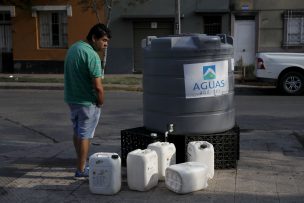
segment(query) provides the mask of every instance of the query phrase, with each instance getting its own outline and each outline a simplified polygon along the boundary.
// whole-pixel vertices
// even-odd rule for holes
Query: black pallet
[[[214,161],[215,161],[214,165],[215,169],[223,169],[236,168],[237,164],[237,160],[239,159],[239,145],[240,131],[238,126],[237,126],[227,131],[220,133],[209,134],[191,135],[169,135],[168,140],[169,142],[174,143],[177,149],[176,156],[176,163],[182,163],[187,161],[187,147],[189,142],[194,141],[206,141],[212,144],[214,148]]]
[[[121,131],[121,155],[122,165],[126,167],[126,160],[128,153],[134,150],[139,149],[146,149],[149,144],[159,141],[162,142],[166,141],[163,133],[156,132],[148,130],[144,127],[139,127],[137,128],[127,129]],[[157,136],[151,136],[151,133],[156,133]]]
[[[240,130],[238,126],[235,127],[227,131],[220,133],[209,134],[187,135],[173,135],[169,134],[167,141],[173,143],[176,148],[176,163],[184,163],[187,159],[187,146],[189,142],[194,141],[206,141],[210,143],[214,146],[215,165],[215,169],[221,169],[236,168],[237,161],[239,158],[239,140]],[[122,165],[125,166],[126,164],[126,158],[128,153],[136,149],[145,149],[151,143],[158,141],[165,141],[164,133],[157,132],[149,130],[144,127],[137,127],[139,128],[127,129],[121,131],[121,153]],[[155,133],[158,135],[156,137],[152,137],[150,133]]]
[[[220,133],[204,135],[194,136],[185,136],[185,149],[187,149],[187,146],[189,142],[194,141],[206,141],[212,144],[214,148],[214,158],[215,164],[214,162],[215,169],[221,169],[236,168],[237,164],[237,160],[239,159],[239,127],[236,126],[230,130]],[[186,154],[185,157],[186,159]]]

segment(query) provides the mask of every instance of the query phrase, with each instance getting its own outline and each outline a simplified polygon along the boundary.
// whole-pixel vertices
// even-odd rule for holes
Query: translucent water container
[[[150,149],[140,150],[142,149],[138,149],[128,153],[127,158],[127,179],[128,185],[131,190],[144,191],[146,191],[150,189],[158,184],[158,158],[156,152]]]
[[[166,170],[165,181],[165,183],[168,189],[174,192],[182,194],[188,193],[200,190],[206,188],[208,185],[207,180],[208,182],[207,171],[207,166],[204,164],[197,162],[187,162],[185,163],[177,164],[169,166]]]
[[[176,149],[174,144],[173,143],[165,142],[156,142],[148,145],[148,149],[150,149],[156,151],[158,158],[158,168],[159,180],[165,180],[165,171],[167,167],[171,165],[176,164]]]
[[[91,192],[96,194],[111,195],[116,194],[114,193],[120,192],[119,191],[121,187],[121,160],[118,154],[114,153],[110,153],[100,152],[94,154],[90,156],[89,161],[89,168],[90,166],[89,175],[89,187]]]
[[[212,144],[206,141],[194,141],[188,143],[187,152],[187,160],[191,162],[199,162],[205,164],[207,164],[206,165],[208,169],[208,178],[211,179],[213,178],[214,174],[214,148]]]

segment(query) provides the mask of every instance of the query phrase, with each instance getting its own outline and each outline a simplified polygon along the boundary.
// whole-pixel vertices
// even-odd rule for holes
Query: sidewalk
[[[63,83],[57,83],[51,82],[53,83],[29,82],[18,82],[18,78],[28,78],[51,79],[59,79],[63,80],[63,74],[6,74],[0,73],[0,78],[10,78],[12,75],[12,81],[6,82],[0,82],[0,89],[30,89],[59,90],[63,90],[64,86]],[[235,87],[238,88],[270,88],[274,89],[276,87],[270,85],[272,84],[257,82],[240,82],[239,76],[235,75]],[[115,84],[104,84],[104,88],[107,90],[116,90],[137,91],[142,91],[142,84],[135,85]],[[106,74],[104,78],[120,78],[133,77],[137,78],[142,79],[142,74]]]
[[[72,178],[74,174],[74,154],[72,143],[47,144],[36,148],[32,148],[25,151],[15,151],[1,155],[2,159],[1,162],[5,164],[4,156],[6,160],[18,160],[19,165],[26,164],[28,160],[39,160],[42,162],[35,166],[18,178],[6,185],[0,187],[0,202],[85,202],[124,203],[139,203],[194,202],[268,202],[272,203],[293,202],[303,202],[304,194],[304,152],[302,147],[298,141],[287,131],[265,132],[267,131],[254,131],[250,132],[242,132],[240,143],[240,159],[238,163],[237,169],[221,170],[216,170],[213,180],[208,181],[209,185],[206,189],[196,192],[184,195],[176,194],[168,190],[163,182],[159,182],[158,186],[146,192],[129,191],[127,184],[126,168],[122,168],[122,185],[121,190],[118,194],[111,196],[98,195],[90,193],[88,181],[77,181]],[[92,145],[91,153],[103,151],[107,151],[120,153],[120,140],[112,140],[103,145]]]
[[[0,78],[5,78],[10,79],[10,81],[0,82],[0,89],[30,89],[53,90],[63,90],[64,86],[63,82],[57,83],[55,82],[20,82],[21,77],[22,78],[31,79],[39,79],[47,81],[50,80],[61,80],[63,81],[63,74],[6,74],[0,73]],[[104,84],[104,88],[107,90],[117,90],[138,91],[142,91],[142,84],[136,85],[114,84]],[[104,76],[107,78],[121,78],[123,79],[129,77],[142,79],[142,75],[138,74],[119,74],[111,75],[113,74],[108,74]]]

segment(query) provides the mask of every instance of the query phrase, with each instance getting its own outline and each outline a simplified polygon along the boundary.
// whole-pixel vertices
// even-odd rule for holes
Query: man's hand
[[[96,77],[98,78],[93,78],[93,85],[95,88],[97,95],[98,102],[97,100],[97,106],[100,107],[103,105],[104,99],[104,91],[102,83],[101,77]]]

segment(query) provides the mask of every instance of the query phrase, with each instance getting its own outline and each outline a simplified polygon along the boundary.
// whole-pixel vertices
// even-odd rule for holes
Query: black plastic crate
[[[187,135],[168,135],[168,142],[174,143],[176,150],[176,162],[181,163],[185,162],[187,157],[186,158],[187,147],[188,143],[192,141],[205,141],[209,142],[214,146],[215,166],[216,169],[222,169],[235,168],[239,157],[239,139],[240,131],[238,126],[235,127],[227,131],[220,133],[209,134]],[[126,162],[127,154],[132,151],[136,149],[146,149],[149,144],[158,141],[165,141],[164,133],[149,130],[144,127],[139,127],[137,128],[127,129],[121,131],[121,153],[122,165],[125,166]],[[151,136],[151,133],[156,133],[157,136]]]
[[[227,131],[220,133],[209,134],[191,135],[169,135],[168,141],[174,143],[177,149],[176,158],[177,163],[181,163],[187,161],[187,147],[189,142],[194,141],[206,141],[212,144],[214,148],[214,152],[215,166],[216,169],[221,169],[236,168],[237,162],[239,158],[239,139],[240,131],[238,126],[237,126]]]
[[[121,131],[121,155],[122,165],[125,166],[126,164],[126,160],[128,153],[134,150],[139,149],[146,149],[149,144],[159,141],[163,142],[165,139],[164,134],[162,133],[157,132],[148,130],[144,127],[139,127],[137,128],[127,129]],[[154,133],[154,135],[150,134]]]

